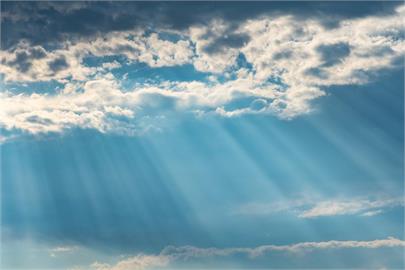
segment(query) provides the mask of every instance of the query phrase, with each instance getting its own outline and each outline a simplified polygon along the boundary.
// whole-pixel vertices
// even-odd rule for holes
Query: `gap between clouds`
[[[1,94],[0,127],[13,137],[16,133],[43,134],[51,132],[61,133],[72,128],[89,128],[104,132],[122,133],[132,135],[159,128],[171,112],[179,113],[185,112],[197,115],[216,114],[226,117],[233,117],[245,114],[266,113],[275,115],[283,119],[289,119],[313,111],[312,101],[326,94],[324,88],[333,85],[351,85],[368,83],[370,76],[382,69],[397,67],[405,50],[403,20],[405,9],[402,4],[393,15],[381,17],[375,16],[343,20],[338,27],[327,29],[315,20],[296,21],[293,16],[260,17],[242,22],[235,28],[222,19],[213,19],[205,25],[191,26],[187,29],[173,31],[154,29],[152,33],[140,30],[114,31],[90,40],[65,41],[57,48],[51,49],[40,46],[33,46],[24,40],[8,50],[1,51],[0,72],[3,76],[5,89]],[[176,67],[190,63],[196,71],[211,74],[210,80],[194,81],[167,81],[138,85],[129,90],[123,89],[121,81],[112,75],[111,70],[132,63],[146,63],[150,68],[165,67]],[[22,84],[37,82],[49,82],[54,79],[64,86],[52,94],[17,94],[7,90],[7,83]],[[100,57],[125,56],[126,63],[106,62],[94,67],[86,65],[85,60],[88,56]],[[248,100],[248,105],[233,109],[228,108],[235,102],[242,99]],[[242,56],[247,60],[245,65],[238,64],[238,59]],[[163,38],[165,34],[171,38]]]

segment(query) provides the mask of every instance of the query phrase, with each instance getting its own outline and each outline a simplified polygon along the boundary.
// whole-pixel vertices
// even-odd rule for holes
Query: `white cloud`
[[[169,257],[161,255],[145,255],[141,254],[136,256],[127,258],[118,262],[118,263],[112,266],[108,264],[95,262],[90,266],[96,270],[141,270],[146,269],[150,267],[162,267],[168,265],[169,261]]]
[[[272,252],[286,252],[291,253],[314,252],[318,250],[333,249],[366,249],[389,248],[405,248],[405,241],[391,237],[388,238],[368,241],[338,241],[334,240],[321,242],[304,242],[286,245],[264,245],[251,248],[238,247],[228,248],[200,248],[192,246],[185,246],[179,247],[169,246],[163,249],[159,255],[139,255],[122,260],[113,266],[107,264],[95,262],[92,267],[98,270],[134,270],[147,269],[151,267],[162,267],[167,266],[171,263],[181,260],[190,260],[194,258],[199,258],[222,257],[237,255],[245,255],[251,258],[265,255]]]
[[[369,217],[381,214],[382,212],[383,214],[383,210],[380,209],[380,210],[369,211],[362,214],[360,215],[362,216]]]
[[[113,69],[121,67],[121,64],[117,61],[116,60],[112,62],[107,62],[102,64],[102,69]]]
[[[49,249],[49,255],[52,257],[57,257],[58,255],[67,254],[71,253],[79,249],[77,246],[59,246],[57,247],[56,247]]]
[[[144,32],[140,31],[125,31],[121,32],[113,32],[91,40],[79,40],[74,43],[68,42],[62,43],[58,49],[47,51],[43,47],[37,46],[33,47],[23,40],[14,48],[8,51],[0,51],[0,73],[4,74],[6,81],[16,82],[23,81],[27,82],[57,80],[61,82],[65,82],[69,79],[79,81],[85,81],[96,74],[112,68],[119,67],[119,62],[114,62],[102,63],[100,68],[86,66],[84,59],[89,56],[94,56],[98,57],[120,55],[126,56],[129,61],[145,63],[151,67],[157,67],[181,65],[191,62],[193,53],[190,41],[185,40],[181,40],[174,42],[160,39],[156,32],[146,37]],[[50,63],[61,58],[65,59],[66,64],[56,71]],[[41,55],[37,56],[32,53],[33,49],[41,50]],[[26,70],[22,70],[22,64],[26,65]]]
[[[291,16],[260,17],[242,22],[239,26],[231,28],[226,21],[215,19],[205,25],[194,26],[182,32],[174,33],[178,40],[162,39],[158,28],[151,34],[146,34],[142,31],[133,30],[109,33],[91,40],[67,41],[52,51],[21,41],[14,49],[0,52],[0,73],[4,74],[4,81],[22,84],[29,82],[56,80],[64,84],[62,91],[57,91],[53,94],[14,94],[6,89],[1,94],[0,126],[7,130],[17,130],[34,134],[63,131],[70,128],[92,128],[104,132],[122,132],[135,135],[139,131],[136,123],[142,121],[139,116],[147,116],[148,111],[143,109],[149,106],[153,95],[174,100],[175,106],[174,111],[213,113],[226,117],[235,117],[245,114],[269,113],[284,119],[288,119],[313,111],[312,101],[326,94],[322,87],[333,85],[368,83],[368,73],[395,66],[393,62],[403,56],[405,45],[403,37],[403,17],[405,9],[402,5],[392,15],[381,17],[371,17],[342,20],[337,28],[325,29],[317,20],[296,20]],[[124,54],[128,63],[137,62],[145,63],[152,68],[193,64],[196,70],[215,74],[205,81],[148,83],[124,90],[109,72],[123,64],[116,61],[103,63],[95,67],[88,66],[83,62],[86,56],[104,57]],[[251,99],[251,104],[230,110],[228,106],[237,99]],[[319,50],[339,45],[344,47],[343,55],[334,55],[335,50],[323,53]],[[244,55],[251,68],[237,66],[237,56]],[[161,119],[165,115],[149,115]],[[239,41],[238,46],[229,44]]]
[[[153,115],[148,115],[147,106],[161,107],[158,97],[174,100],[176,108],[168,108],[173,111],[179,110],[184,111],[194,110],[198,108],[210,108],[214,110],[230,102],[237,94],[241,97],[255,96],[268,99],[275,98],[274,91],[268,86],[256,86],[254,80],[240,79],[224,83],[182,82],[164,82],[160,84],[133,88],[130,92],[122,90],[118,82],[108,74],[82,83],[68,83],[58,94],[15,94],[6,91],[0,94],[0,105],[2,109],[0,113],[0,125],[7,130],[18,130],[33,134],[52,132],[61,132],[70,128],[90,128],[105,132],[114,132],[119,131],[130,134],[139,132],[135,124],[143,120],[137,114],[143,115],[143,119],[153,117]],[[263,98],[260,102],[263,106],[262,110],[266,109],[267,103]],[[249,109],[257,114],[257,110]],[[158,113],[157,117],[162,117]],[[220,115],[222,112],[217,110]]]
[[[195,58],[193,62],[194,66],[198,71],[215,73],[223,73],[234,65],[237,57],[239,53],[238,49],[232,48],[227,48],[218,52],[208,53],[206,50],[207,47],[214,42],[219,38],[226,36],[229,27],[227,23],[221,20],[213,20],[206,26],[194,26],[190,28],[188,34],[191,40],[195,45],[196,54]]]
[[[356,215],[365,217],[369,217],[381,214],[391,208],[404,206],[404,198],[389,198],[367,199],[363,198],[341,199],[320,200],[316,201],[306,198],[308,199],[299,199],[291,201],[287,201],[267,203],[261,203],[255,202],[242,205],[231,211],[231,215],[270,215],[283,212],[284,213],[290,213],[300,218],[315,218],[328,216],[351,215]]]
[[[403,206],[404,202],[402,198],[400,199],[371,200],[362,199],[364,200],[333,200],[320,202],[311,208],[300,213],[298,217],[305,218],[312,218],[324,216],[347,215],[352,215],[359,214],[365,216],[371,216],[382,213],[384,209],[399,206]]]
[[[322,242],[305,242],[287,245],[265,245],[252,248],[226,248],[222,249],[214,248],[199,248],[188,246],[176,248],[177,247],[168,247],[162,251],[162,254],[176,258],[204,257],[213,256],[229,256],[235,254],[245,254],[251,257],[255,257],[263,255],[269,252],[279,251],[280,252],[308,252],[323,249],[336,249],[359,248],[365,248],[370,249],[392,247],[405,247],[405,241],[397,239],[389,236],[387,239],[364,241],[338,241],[334,240]]]

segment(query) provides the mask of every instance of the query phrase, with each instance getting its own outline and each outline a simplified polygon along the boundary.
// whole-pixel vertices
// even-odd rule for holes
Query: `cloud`
[[[336,199],[315,201],[308,199],[301,199],[292,201],[269,203],[249,203],[241,206],[231,212],[232,215],[270,215],[280,213],[291,213],[300,218],[316,218],[328,216],[355,215],[366,217],[370,217],[383,213],[389,209],[396,207],[404,207],[404,202],[403,198],[385,198],[373,199],[355,198],[353,199]]]
[[[319,202],[314,206],[300,213],[298,217],[305,218],[312,218],[324,216],[349,215],[353,215],[360,214],[364,216],[371,216],[382,213],[384,209],[389,208],[400,206],[404,206],[404,202],[402,198],[399,199],[373,200],[334,200]]]
[[[235,67],[238,55],[243,54],[252,65],[257,78],[265,80],[270,76],[277,77],[292,89],[310,89],[315,86],[337,84],[363,83],[367,81],[363,76],[356,75],[356,71],[370,71],[392,66],[392,61],[403,55],[404,47],[401,18],[404,12],[404,7],[398,7],[394,13],[388,16],[359,18],[340,21],[339,27],[327,30],[317,21],[308,18],[298,22],[295,17],[286,15],[273,17],[263,16],[245,21],[240,20],[237,25],[220,17],[214,17],[203,24],[193,25],[181,31],[167,30],[158,27],[152,28],[148,27],[107,32],[100,36],[73,38],[59,41],[57,46],[48,46],[48,51],[41,45],[35,46],[36,51],[32,49],[33,45],[28,39],[20,39],[13,47],[1,52],[0,73],[4,73],[6,81],[15,81],[62,80],[70,77],[74,80],[85,80],[97,71],[85,66],[84,57],[91,55],[101,57],[113,55],[124,55],[131,61],[146,63],[151,67],[176,66],[192,63],[198,71],[215,73],[219,74]],[[159,36],[167,32],[177,36],[177,41],[164,40]],[[325,76],[321,77],[305,76],[310,70],[319,69]],[[279,57],[287,54],[289,58]],[[54,72],[64,70],[59,74]]]
[[[79,249],[79,247],[75,246],[60,246],[53,248],[49,249],[49,255],[52,257],[57,257],[57,256],[62,254],[71,253]]]
[[[350,47],[348,43],[335,43],[337,44],[327,45],[322,45],[317,48],[317,51],[320,53],[321,59],[324,63],[321,65],[324,67],[332,66],[341,62],[350,54]]]
[[[376,210],[374,211],[369,211],[362,214],[360,215],[363,216],[369,217],[373,216],[378,215],[384,212],[382,211],[384,210]]]
[[[231,101],[235,94],[246,95],[238,90],[241,86],[252,95],[256,95],[266,98],[276,98],[270,90],[259,95],[259,91],[265,90],[268,86],[257,87],[256,82],[245,78],[224,83],[182,82],[165,82],[155,85],[137,87],[131,91],[124,91],[120,86],[118,81],[113,78],[110,74],[81,83],[69,83],[56,94],[14,94],[10,92],[4,92],[0,94],[0,103],[2,110],[0,117],[0,125],[7,130],[19,130],[26,133],[35,134],[54,132],[59,133],[71,128],[89,128],[98,130],[102,132],[117,132],[133,134],[138,131],[137,124],[148,118],[155,116],[159,118],[168,110],[173,112],[180,111],[190,111],[197,108],[214,109]],[[260,104],[264,109],[267,105],[266,101],[259,100],[255,102]],[[256,110],[255,105],[252,110]]]
[[[337,85],[368,84],[370,75],[383,69],[394,68],[405,51],[402,20],[405,10],[403,5],[383,15],[355,16],[339,20],[339,25],[328,29],[318,20],[311,18],[297,20],[295,16],[283,13],[273,16],[263,15],[236,20],[221,16],[213,17],[201,24],[189,23],[187,27],[169,29],[158,26],[150,28],[118,28],[99,35],[74,37],[68,35],[55,46],[36,45],[29,39],[21,39],[11,47],[0,52],[0,72],[3,76],[5,91],[1,93],[2,112],[0,116],[1,129],[33,134],[52,132],[60,133],[71,128],[91,128],[104,132],[139,133],[139,124],[148,117],[160,119],[169,117],[165,113],[193,112],[198,111],[199,115],[214,114],[226,117],[236,117],[246,114],[268,113],[283,119],[290,119],[314,111],[312,101],[325,95],[327,87]],[[186,64],[192,65],[195,72],[204,78],[196,81],[151,81],[139,83],[130,89],[123,89],[119,78],[109,72],[115,68],[128,68],[135,63],[144,63],[151,70],[163,67],[178,68]],[[7,89],[7,84],[48,83],[54,80],[63,85],[61,90],[55,89],[54,94],[15,94]],[[59,7],[43,7],[50,10],[78,16],[81,12],[95,14],[105,12],[95,7],[64,9],[63,5]],[[167,102],[154,106],[153,114],[149,115],[152,95],[156,100],[170,101],[175,105],[166,109]],[[102,61],[94,67],[86,63],[87,57],[94,57]],[[242,99],[251,100],[246,106],[236,108],[232,105]],[[122,62],[104,60],[109,57],[123,57]],[[88,23],[83,19],[77,23]]]
[[[228,21],[232,24],[238,24],[243,21],[265,15],[271,17],[278,16],[282,14],[293,14],[299,20],[310,18],[315,19],[325,25],[338,25],[340,20],[350,18],[359,18],[372,15],[378,15],[383,16],[392,14],[394,8],[402,3],[398,2],[383,2],[329,3],[303,2],[298,5],[291,5],[291,3],[274,2],[246,3],[241,2],[230,5],[226,3],[178,3],[174,2],[166,3],[102,2],[32,2],[28,3],[6,2],[1,7],[2,17],[1,48],[9,48],[18,43],[21,39],[25,39],[35,45],[44,45],[48,43],[57,43],[73,36],[74,38],[91,37],[114,31],[123,31],[131,29],[143,29],[152,27],[181,30],[194,25],[204,24],[214,18],[220,18]]]
[[[247,42],[249,42],[250,38],[248,35],[238,34],[230,34],[226,35],[223,35],[217,38],[212,42],[209,44],[204,48],[205,52],[213,54],[219,53],[222,53],[230,48],[240,48],[244,46]]]
[[[237,255],[244,255],[253,259],[259,256],[263,256],[269,253],[276,252],[298,253],[307,252],[314,252],[318,250],[341,249],[367,249],[390,248],[405,248],[405,241],[391,237],[390,238],[367,241],[338,241],[334,240],[321,242],[304,242],[286,245],[264,245],[251,248],[238,247],[226,248],[202,248],[191,246],[185,246],[179,247],[169,246],[165,248],[157,255],[139,255],[122,260],[113,266],[96,262],[91,266],[98,270],[129,270],[146,269],[149,267],[158,267],[168,266],[169,264],[177,261],[190,260],[197,258],[226,257]]]
[[[112,266],[108,264],[95,262],[91,265],[92,269],[101,270],[139,270],[146,269],[150,267],[162,267],[168,265],[169,261],[169,257],[162,255],[145,255],[141,254],[136,256],[127,258],[118,262],[118,263]]]
[[[154,68],[167,66],[183,65],[191,62],[193,53],[190,41],[184,40],[180,40],[173,42],[161,39],[157,33],[153,33],[145,37],[145,31],[124,31],[107,34],[105,36],[96,38],[90,40],[86,39],[75,42],[69,41],[64,43],[60,41],[58,49],[46,50],[41,46],[34,47],[37,51],[33,51],[30,44],[23,40],[18,43],[13,49],[0,52],[0,73],[3,73],[5,82],[17,82],[21,81],[28,82],[57,80],[65,84],[68,80],[77,81],[84,81],[89,80],[96,75],[105,73],[112,67],[104,62],[98,67],[88,67],[85,62],[86,57],[125,56],[129,63],[145,63],[149,66]],[[42,55],[38,57],[39,49]]]
[[[65,69],[69,66],[67,62],[66,61],[65,57],[61,56],[49,62],[49,69],[55,72]]]
[[[308,252],[323,249],[330,249],[363,248],[371,249],[389,247],[405,247],[405,241],[391,237],[386,239],[367,241],[336,241],[336,240],[321,242],[305,242],[288,245],[265,245],[252,248],[226,248],[222,249],[212,248],[198,248],[190,246],[176,248],[174,247],[168,247],[160,254],[169,255],[175,258],[206,257],[211,256],[228,256],[239,253],[247,255],[251,257],[255,257],[263,255],[267,253],[276,251],[281,252]]]

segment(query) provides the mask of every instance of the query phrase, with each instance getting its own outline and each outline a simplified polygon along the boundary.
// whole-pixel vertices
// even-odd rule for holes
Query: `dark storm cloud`
[[[66,38],[76,38],[87,37],[111,31],[132,29],[138,27],[153,27],[177,29],[184,29],[191,25],[198,24],[205,24],[215,17],[224,19],[231,25],[236,25],[242,20],[263,15],[293,14],[298,19],[312,17],[321,21],[325,26],[332,27],[337,25],[340,19],[366,16],[372,14],[391,14],[396,6],[402,2],[218,2],[104,2],[3,2],[1,8],[2,12],[1,39],[1,45],[3,49],[13,46],[21,39],[27,39],[33,44],[43,44],[56,43]],[[217,42],[219,46],[227,44],[236,46],[241,39],[219,39]]]

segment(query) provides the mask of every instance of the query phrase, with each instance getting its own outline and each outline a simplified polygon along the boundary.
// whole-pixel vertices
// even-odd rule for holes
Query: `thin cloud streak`
[[[363,216],[373,216],[382,213],[385,209],[400,206],[404,206],[404,202],[403,199],[389,199],[387,200],[376,200],[374,201],[366,200],[326,201],[318,203],[311,208],[300,213],[298,217],[305,218],[312,218],[325,216],[348,215],[355,215],[359,214]]]
[[[321,217],[347,215],[356,215],[365,217],[369,217],[381,214],[392,208],[399,207],[404,207],[404,199],[402,198],[369,199],[361,198],[353,198],[351,199],[335,199],[314,201],[309,199],[305,199],[282,202],[268,203],[249,203],[241,206],[231,211],[231,215],[257,215],[261,216],[277,214],[284,212],[291,213],[300,218],[317,218]]]
[[[253,258],[265,255],[272,252],[287,252],[291,253],[310,252],[315,252],[316,250],[335,249],[367,249],[390,248],[405,248],[405,241],[391,237],[384,239],[365,241],[338,241],[334,240],[321,242],[305,242],[287,245],[265,245],[252,248],[243,248],[239,247],[235,248],[200,248],[192,246],[185,246],[179,247],[169,246],[163,249],[159,255],[146,255],[142,254],[132,257],[127,258],[118,262],[112,266],[111,265],[97,262],[92,264],[92,268],[98,270],[140,270],[158,266],[161,267],[167,266],[171,263],[182,260],[191,260],[197,258],[224,257],[236,255],[244,255]]]

